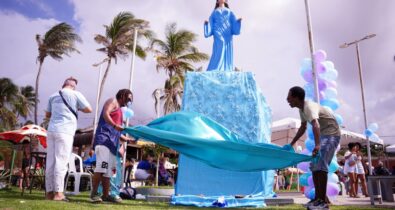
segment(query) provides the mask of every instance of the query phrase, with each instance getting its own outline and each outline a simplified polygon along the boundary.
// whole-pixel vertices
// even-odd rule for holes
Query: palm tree
[[[20,87],[19,93],[17,97],[18,97],[18,101],[15,105],[15,110],[14,110],[17,115],[17,117],[21,116],[26,119],[27,117],[31,112],[35,105],[35,100],[36,94],[33,87],[29,85],[28,85],[24,87]]]
[[[14,107],[14,102],[16,101],[16,97],[18,94],[18,86],[13,83],[11,79],[7,78],[0,78],[0,130],[4,131],[5,130],[9,130],[13,128],[16,124],[17,122],[17,118],[14,112],[12,111]]]
[[[191,63],[201,62],[206,60],[210,57],[206,54],[201,52],[194,46],[192,44],[196,39],[197,35],[194,33],[187,30],[177,30],[177,27],[175,23],[171,23],[166,28],[165,34],[166,38],[165,40],[155,39],[151,42],[150,49],[155,54],[157,63],[156,68],[158,72],[161,69],[165,70],[168,76],[168,78],[165,83],[163,94],[160,98],[164,103],[164,112],[165,114],[179,110],[181,106],[181,101],[183,90],[184,77],[186,72],[198,70]],[[155,90],[153,94],[154,95],[157,90]],[[158,101],[154,102],[158,104]]]
[[[139,28],[138,40],[142,37],[148,38],[148,39],[152,37],[153,31],[148,30],[148,26],[149,22],[144,20],[135,18],[135,16],[129,12],[121,12],[116,16],[115,16],[110,26],[105,25],[105,35],[96,35],[94,39],[98,44],[104,45],[104,47],[97,49],[97,50],[106,54],[107,56],[107,66],[103,77],[100,85],[99,98],[100,99],[105,82],[109,72],[113,58],[116,64],[118,57],[125,59],[132,50],[134,41],[135,41],[132,35],[134,28]],[[141,58],[145,60],[146,53],[142,46],[137,44],[136,47],[136,55]]]
[[[22,87],[20,88],[12,82],[12,80],[8,78],[0,78],[0,96],[1,94],[0,101],[0,130],[9,130],[14,128],[17,124],[18,119],[20,116],[26,119],[30,112],[30,111],[34,105],[35,95],[33,87],[31,86]]]
[[[39,53],[37,60],[39,63],[39,67],[36,79],[35,89],[36,91],[35,97],[34,118],[34,123],[37,124],[37,109],[39,93],[39,80],[42,68],[42,65],[46,57],[49,56],[58,61],[62,60],[64,58],[61,56],[65,55],[69,56],[70,53],[75,52],[79,52],[75,47],[75,42],[82,42],[81,38],[75,33],[73,27],[68,24],[63,22],[54,26],[50,30],[46,32],[43,39],[38,33],[36,36],[36,41],[38,45],[38,49]]]

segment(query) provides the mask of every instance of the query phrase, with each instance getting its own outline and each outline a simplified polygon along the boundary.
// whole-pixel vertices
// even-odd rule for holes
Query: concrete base
[[[269,198],[265,199],[265,201],[266,205],[271,206],[288,205],[295,204],[294,199],[290,198]]]
[[[136,188],[136,194],[147,195],[164,196],[168,196],[168,197],[174,194],[174,189],[169,189],[153,188],[149,188],[143,187],[145,188]]]
[[[146,197],[146,201],[149,202],[168,202],[166,203],[170,202],[170,196],[159,196],[147,195]]]

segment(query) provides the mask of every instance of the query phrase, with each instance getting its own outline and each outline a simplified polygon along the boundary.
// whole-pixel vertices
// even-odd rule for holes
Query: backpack
[[[120,197],[123,199],[136,199],[136,189],[131,187],[125,187],[120,190]]]

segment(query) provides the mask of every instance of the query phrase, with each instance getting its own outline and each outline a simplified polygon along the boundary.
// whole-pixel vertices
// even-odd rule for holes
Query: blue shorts
[[[319,171],[323,171],[328,172],[328,168],[330,163],[339,144],[340,140],[340,136],[321,136],[320,139],[320,150],[316,158],[314,158],[310,164],[310,169],[312,172]]]

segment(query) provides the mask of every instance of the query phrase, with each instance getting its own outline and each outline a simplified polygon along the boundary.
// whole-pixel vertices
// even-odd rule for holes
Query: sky
[[[163,38],[166,24],[176,22],[179,29],[187,29],[199,35],[195,44],[201,51],[211,55],[213,39],[203,37],[203,22],[207,20],[214,7],[214,0],[76,0],[0,0],[0,58],[0,77],[10,77],[18,86],[34,85],[38,67],[36,60],[38,54],[35,34],[43,34],[57,23],[66,22],[72,25],[84,42],[76,45],[81,53],[66,57],[60,62],[46,57],[40,79],[39,100],[39,119],[43,118],[49,95],[60,89],[65,78],[73,76],[79,79],[78,90],[85,95],[94,108],[99,69],[91,65],[104,59],[105,55],[96,51],[100,46],[92,40],[96,34],[104,34],[104,25],[109,25],[116,14],[123,11],[129,11],[139,18],[147,20],[158,38]],[[393,80],[395,76],[395,12],[395,0],[313,0],[310,5],[315,50],[323,49],[327,54],[327,59],[333,62],[339,74],[337,81],[338,100],[341,106],[336,112],[343,116],[345,129],[360,133],[364,131],[364,121],[355,47],[339,48],[341,44],[359,39],[369,34],[376,33],[376,37],[360,43],[360,49],[367,117],[368,123],[377,122],[380,127],[377,133],[388,144],[395,143],[395,84]],[[310,56],[304,0],[229,0],[230,8],[237,16],[243,18],[241,34],[234,37],[234,62],[237,67],[254,73],[257,81],[273,113],[273,121],[289,117],[298,118],[298,111],[289,107],[286,98],[289,88],[296,85],[303,86],[305,82],[300,74],[300,67],[303,59]],[[136,124],[145,124],[155,118],[154,100],[151,95],[156,88],[164,87],[165,73],[157,72],[153,55],[149,55],[145,60],[136,59],[133,83],[135,117],[132,122]],[[106,98],[113,97],[119,89],[128,87],[131,62],[131,57],[113,64],[106,82],[100,108]],[[94,114],[80,114],[79,127],[86,127],[92,124]],[[205,69],[209,61],[195,65]]]

